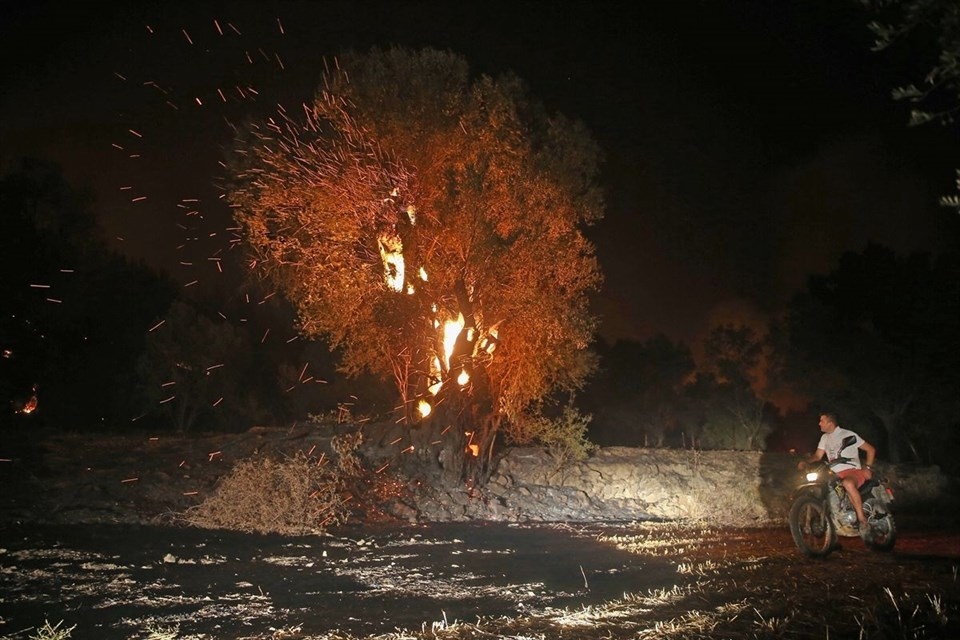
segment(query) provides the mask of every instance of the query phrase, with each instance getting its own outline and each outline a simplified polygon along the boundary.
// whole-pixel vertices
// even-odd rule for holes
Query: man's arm
[[[798,464],[798,469],[801,469],[810,464],[817,462],[823,458],[826,453],[824,449],[818,449],[814,453],[806,458],[800,460]]]

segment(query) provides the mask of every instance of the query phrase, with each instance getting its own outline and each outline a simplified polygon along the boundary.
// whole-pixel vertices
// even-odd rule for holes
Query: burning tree
[[[406,420],[420,424],[422,446],[442,441],[459,473],[464,451],[481,460],[490,455],[498,430],[518,441],[530,440],[548,396],[577,390],[594,367],[588,346],[595,328],[586,297],[602,280],[592,246],[580,229],[602,218],[604,205],[598,183],[599,149],[583,125],[545,111],[516,76],[471,78],[466,60],[445,51],[393,49],[347,54],[327,67],[315,99],[295,114],[281,108],[274,116],[241,129],[230,165],[233,180],[227,195],[253,256],[250,262],[296,306],[299,330],[307,337],[323,337],[342,354],[341,371],[352,376],[368,370],[396,383]]]

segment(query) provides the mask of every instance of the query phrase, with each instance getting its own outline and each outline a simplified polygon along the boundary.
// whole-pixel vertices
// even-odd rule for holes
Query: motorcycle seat
[[[880,486],[880,482],[873,477],[865,482],[859,489],[860,493],[865,496],[870,494],[870,493],[874,487]]]

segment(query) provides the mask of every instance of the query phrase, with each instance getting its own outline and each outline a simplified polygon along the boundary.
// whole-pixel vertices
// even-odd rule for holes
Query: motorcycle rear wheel
[[[792,505],[789,518],[791,534],[797,546],[801,552],[810,557],[826,557],[834,548],[836,541],[836,535],[825,506],[824,501],[812,496],[801,496]]]
[[[872,501],[867,501],[864,505],[864,510],[867,515],[870,524],[871,536],[866,543],[869,548],[875,551],[889,551],[894,547],[896,540],[896,526],[892,514],[888,512],[882,512],[874,507]]]

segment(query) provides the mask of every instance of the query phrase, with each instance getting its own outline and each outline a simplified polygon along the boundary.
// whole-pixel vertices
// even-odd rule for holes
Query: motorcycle
[[[846,460],[838,459],[831,463],[821,462],[806,473],[805,482],[796,490],[789,517],[789,523],[792,536],[800,551],[810,557],[826,557],[837,547],[838,537],[862,537],[868,547],[876,551],[887,551],[893,548],[896,540],[896,525],[889,506],[893,501],[893,492],[884,481],[873,479],[866,481],[860,488],[863,510],[869,525],[869,532],[862,532],[858,526],[858,519],[842,481],[831,467]]]

